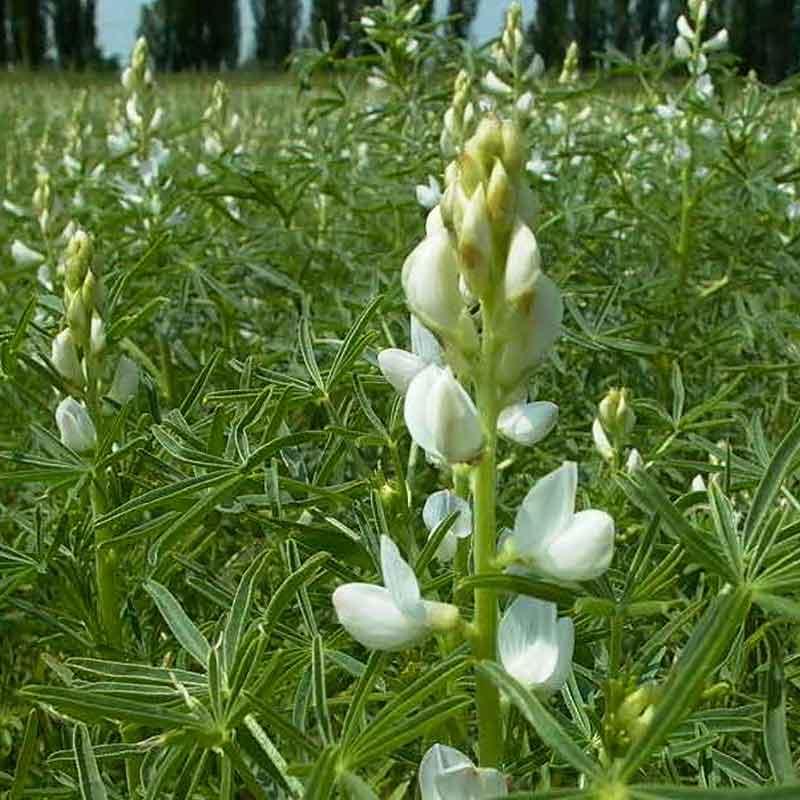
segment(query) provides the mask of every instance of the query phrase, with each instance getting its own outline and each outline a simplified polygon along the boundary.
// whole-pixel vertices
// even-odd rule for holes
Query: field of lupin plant
[[[305,50],[287,81],[214,83],[195,78],[158,82],[141,39],[119,81],[80,88],[41,79],[5,76],[0,94],[2,187],[0,297],[0,794],[4,798],[237,798],[681,800],[796,800],[800,728],[800,540],[798,375],[800,107],[792,85],[772,89],[735,73],[725,32],[707,25],[707,0],[689,0],[670,51],[655,50],[632,61],[609,54],[603,72],[581,75],[574,46],[562,65],[544,64],[523,39],[520,6],[511,5],[501,37],[478,51],[449,40],[410,3],[386,0],[361,20],[366,53],[352,61]]]

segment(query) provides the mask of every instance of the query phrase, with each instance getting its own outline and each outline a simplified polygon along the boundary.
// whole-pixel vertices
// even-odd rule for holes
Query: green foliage
[[[91,92],[82,111],[66,86],[26,82],[0,95],[0,157],[5,175],[0,239],[22,241],[45,256],[46,272],[0,255],[0,796],[65,798],[414,797],[419,760],[434,741],[476,757],[475,678],[497,687],[505,741],[501,766],[515,797],[597,800],[783,799],[797,796],[800,582],[797,477],[800,447],[796,377],[800,222],[790,204],[800,170],[791,98],[712,66],[717,98],[705,104],[656,53],[571,86],[530,80],[535,99],[525,136],[526,181],[538,198],[536,229],[544,267],[566,297],[565,334],[530,386],[531,396],[559,402],[560,425],[535,449],[500,444],[497,528],[508,528],[533,481],[566,459],[580,462],[579,508],[607,508],[616,522],[617,547],[611,569],[599,580],[562,584],[509,571],[470,576],[467,542],[451,564],[436,555],[457,515],[427,532],[420,516],[425,498],[451,479],[413,448],[403,424],[403,401],[380,376],[375,357],[385,347],[408,347],[408,316],[400,293],[400,269],[426,225],[413,188],[446,168],[438,141],[455,71],[466,66],[476,98],[491,57],[442,38],[428,17],[403,18],[404,7],[369,9],[376,22],[357,59],[310,51],[297,64],[308,92],[280,83],[231,87],[223,153],[216,155],[201,117],[210,89],[202,80],[168,82],[151,90],[165,117],[157,136],[170,154],[152,174],[142,140],[109,151],[120,88]],[[474,592],[550,599],[575,625],[574,671],[560,694],[535,696],[498,665],[469,655],[470,626],[397,653],[368,653],[341,630],[329,598],[342,582],[380,583],[379,535],[399,543],[428,599],[454,603],[470,619]],[[61,230],[71,219],[93,233],[105,285],[106,357],[112,367],[122,354],[135,362],[142,378],[132,400],[117,403],[105,388],[95,397],[98,447],[82,454],[62,445],[53,416],[57,397],[72,391],[51,360],[51,343],[64,321]],[[593,447],[591,429],[598,402],[613,385],[630,388],[637,421],[628,438],[644,463],[626,470],[627,450],[606,461]],[[42,225],[30,199],[44,171],[56,196],[52,225]],[[113,579],[112,625],[103,613],[98,576],[104,564]],[[641,3],[638,27],[656,26]]]

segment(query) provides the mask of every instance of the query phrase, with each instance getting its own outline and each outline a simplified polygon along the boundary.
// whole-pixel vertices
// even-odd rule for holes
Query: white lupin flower
[[[528,114],[532,109],[534,105],[534,94],[528,90],[519,97],[516,103],[516,110],[522,114]]]
[[[412,252],[405,261],[402,271],[402,282],[407,302],[411,310],[426,325],[434,330],[451,331],[457,330],[463,305],[458,289],[458,264],[457,255],[445,230],[427,236]]]
[[[508,330],[508,341],[502,350],[497,367],[497,376],[502,385],[510,387],[515,386],[546,356],[561,333],[561,325],[563,314],[563,301],[557,285],[546,275],[541,273],[535,281],[532,302],[525,303],[513,314],[509,315],[506,325]]]
[[[441,198],[441,188],[437,179],[433,176],[428,176],[428,185],[417,185],[415,190],[417,202],[423,207],[427,209],[433,209],[439,202]]]
[[[84,453],[93,450],[97,444],[96,430],[87,410],[83,405],[71,397],[67,397],[58,404],[55,413],[56,423],[60,433],[62,443],[78,453]]]
[[[706,52],[714,52],[727,48],[729,41],[729,35],[726,28],[723,28],[710,39],[703,44],[702,49]]]
[[[333,604],[339,621],[352,637],[367,648],[390,651],[399,650],[415,645],[435,631],[447,631],[458,623],[458,609],[448,604],[423,600],[415,574],[407,562],[402,558],[396,545],[387,536],[381,536],[381,565],[385,586],[361,583],[344,584],[333,592]]]
[[[515,403],[504,408],[499,415],[497,428],[500,435],[511,441],[524,446],[533,446],[547,436],[557,423],[559,410],[556,404],[546,401],[527,403]]]
[[[450,368],[443,368],[433,364],[425,368],[411,381],[405,398],[404,413],[406,425],[413,439],[433,460],[449,463],[467,462],[475,458],[481,451],[484,441],[480,418],[472,399],[455,378]]]
[[[607,570],[613,557],[615,528],[613,519],[605,511],[590,509],[576,513],[574,509],[577,487],[577,465],[573,462],[564,462],[561,466],[538,481],[527,494],[517,513],[513,530],[505,541],[503,547],[506,557],[534,566],[541,573],[557,580],[581,581],[599,577]]]
[[[595,447],[603,459],[610,462],[615,458],[615,450],[609,439],[603,426],[599,418],[595,418],[592,427],[592,436]]]
[[[390,348],[380,351],[378,355],[378,364],[386,380],[401,394],[405,394],[413,378],[429,364],[442,364],[442,350],[435,336],[412,315],[410,324],[411,330],[411,352],[396,348]]]
[[[698,98],[704,101],[710,100],[714,95],[714,86],[711,77],[706,72],[697,78],[694,88]]]
[[[706,492],[706,484],[702,475],[698,474],[694,476],[691,482],[690,489],[694,492]]]
[[[51,348],[51,361],[58,372],[68,381],[77,386],[82,386],[84,382],[84,377],[77,351],[70,328],[65,328],[53,340]]]
[[[129,358],[123,355],[119,358],[111,386],[107,394],[109,398],[121,406],[125,404],[134,397],[138,389],[139,379],[139,369],[137,364]]]
[[[91,320],[90,339],[90,348],[92,355],[99,356],[104,352],[106,345],[106,340],[105,327],[102,319],[98,314],[94,313]]]
[[[686,18],[685,15],[680,15],[677,21],[677,30],[681,36],[688,40],[692,40],[695,36],[695,32]]]
[[[20,240],[15,239],[12,243],[10,250],[12,258],[17,265],[25,267],[32,266],[37,266],[45,261],[45,256],[39,252],[29,247]]]
[[[491,70],[489,70],[484,77],[482,81],[482,85],[485,90],[497,95],[507,95],[512,93],[512,87],[510,86],[500,78]]]
[[[566,681],[570,671],[574,647],[574,628],[571,618],[557,619],[557,608],[554,603],[523,596],[515,599],[502,616],[498,631],[498,655],[503,668],[513,677],[530,690],[549,694],[560,690]]]
[[[633,475],[640,470],[645,468],[645,465],[640,453],[637,448],[632,448],[628,456],[626,463],[626,471],[629,475]]]
[[[681,61],[687,61],[691,56],[691,45],[689,41],[682,36],[677,36],[673,46],[673,51],[676,58]]]
[[[421,800],[482,800],[507,795],[508,791],[505,777],[497,770],[489,768],[477,768],[469,758],[455,748],[435,743],[424,755],[419,770],[419,781]]]
[[[429,495],[425,503],[422,514],[424,523],[428,531],[432,534],[439,524],[452,514],[458,511],[458,516],[442,540],[436,553],[436,557],[442,561],[451,561],[455,555],[458,539],[470,537],[472,530],[472,513],[468,502],[449,490],[441,490]]]

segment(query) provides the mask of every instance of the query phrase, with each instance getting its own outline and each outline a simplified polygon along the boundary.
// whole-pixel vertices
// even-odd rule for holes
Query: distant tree
[[[642,40],[642,46],[644,51],[650,50],[658,39],[658,18],[659,4],[658,0],[639,0],[637,4],[638,29],[639,35]]]
[[[0,0],[0,68],[8,62],[9,50],[7,43],[7,15],[6,0]]]
[[[569,37],[567,22],[567,0],[545,0],[538,3],[535,18],[529,30],[535,51],[541,55],[548,68],[557,68],[563,60],[568,43]]]
[[[283,65],[293,49],[297,39],[300,11],[300,0],[250,0],[255,24],[256,56],[259,62],[272,66]]]
[[[154,0],[150,4],[143,6],[140,15],[138,34],[147,36],[156,66],[161,69],[177,70],[192,69],[220,69],[223,65],[233,69],[238,62],[240,32],[238,0],[216,0],[212,3],[205,0]]]
[[[613,42],[616,49],[623,53],[627,53],[630,43],[630,24],[628,7],[629,5],[629,0],[613,0],[613,32],[614,30]]]
[[[458,18],[454,20],[451,24],[453,34],[461,38],[468,38],[471,25],[477,13],[479,0],[449,0],[448,7],[448,16],[458,15]]]
[[[597,46],[597,33],[595,0],[574,0],[575,40],[577,41],[580,53],[581,66],[586,67],[591,63],[591,55]],[[556,66],[547,60],[548,66]],[[544,57],[544,53],[540,53]]]
[[[76,69],[84,69],[88,63],[97,63],[100,55],[96,40],[96,0],[51,0],[50,11],[53,23],[53,32],[60,65]]]
[[[10,0],[11,22],[10,31],[14,54],[13,60],[23,63],[28,69],[34,69],[40,66],[43,62],[46,49],[46,37],[45,6],[41,0]]]

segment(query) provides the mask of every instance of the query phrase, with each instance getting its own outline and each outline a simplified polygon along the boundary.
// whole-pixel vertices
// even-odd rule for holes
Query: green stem
[[[477,384],[477,404],[484,430],[485,446],[480,462],[473,471],[472,486],[474,505],[474,570],[476,575],[495,572],[494,561],[496,550],[496,457],[498,405],[493,371],[495,344],[492,328],[492,302],[488,297],[483,304],[484,322],[482,349],[482,369]],[[479,756],[481,766],[493,767],[499,765],[503,754],[502,728],[498,690],[490,680],[479,675],[476,678],[476,698],[479,732]],[[498,621],[497,599],[493,590],[476,588],[474,595],[474,655],[481,660],[496,660],[496,644]]]
[[[102,629],[109,644],[115,649],[121,649],[122,641],[122,629],[120,615],[120,604],[117,587],[116,568],[117,555],[114,548],[103,546],[111,534],[104,529],[95,526],[95,556],[98,615]],[[107,502],[99,477],[95,474],[91,488],[91,497],[95,519],[107,511]]]

